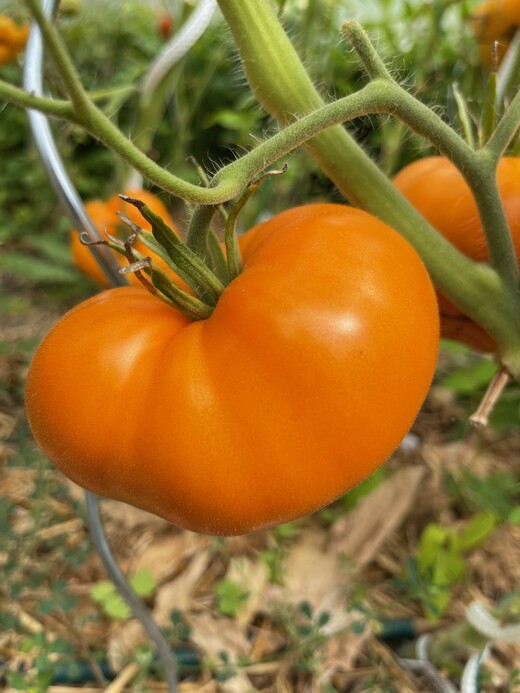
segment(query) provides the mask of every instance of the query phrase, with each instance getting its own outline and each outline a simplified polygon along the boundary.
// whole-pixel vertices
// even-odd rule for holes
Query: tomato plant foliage
[[[61,470],[87,489],[147,509],[181,526],[212,534],[241,534],[298,517],[320,508],[368,476],[390,455],[410,427],[427,392],[435,366],[438,341],[438,315],[435,294],[423,264],[410,245],[386,225],[366,213],[343,206],[324,204],[292,209],[249,231],[242,239],[244,270],[224,289],[210,318],[194,322],[139,287],[108,290],[75,307],[54,327],[36,352],[28,377],[26,400],[28,417],[37,442]]]

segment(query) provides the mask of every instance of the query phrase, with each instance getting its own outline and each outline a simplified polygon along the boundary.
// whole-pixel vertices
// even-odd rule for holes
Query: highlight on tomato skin
[[[462,175],[448,159],[438,156],[420,159],[402,169],[393,179],[393,183],[430,223],[459,250],[474,261],[484,262],[489,259],[485,234],[480,221],[477,207],[470,190]],[[450,301],[438,291],[438,300],[441,319],[441,333],[443,337],[455,340],[481,352],[494,352],[497,348],[496,343],[486,331],[464,314]],[[497,173],[498,186],[510,228],[517,258],[520,258],[520,157],[503,157],[499,163]]]
[[[308,514],[326,505],[371,474],[391,455],[411,426],[428,391],[435,368],[439,336],[438,313],[434,290],[427,272],[415,251],[400,235],[367,213],[340,205],[319,204],[290,210],[251,230],[242,273],[225,288],[210,318],[194,322],[140,288],[126,287],[103,292],[78,305],[57,323],[36,351],[27,377],[26,412],[37,443],[58,468],[75,482],[97,494],[128,502],[190,530],[216,535],[245,534]]]

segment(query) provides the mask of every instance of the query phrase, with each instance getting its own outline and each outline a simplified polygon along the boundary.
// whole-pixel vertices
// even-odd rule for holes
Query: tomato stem
[[[512,95],[518,92],[520,76],[520,32],[518,29],[497,72],[497,101],[501,109],[508,98]]]
[[[216,304],[221,293],[224,289],[224,285],[202,260],[199,256],[177,237],[170,227],[144,203],[136,199],[120,194],[121,199],[135,206],[146,220],[151,224],[153,236],[164,249],[171,260],[173,267],[188,283],[198,296],[204,301],[212,305]]]
[[[496,126],[497,112],[497,74],[494,70],[488,75],[484,101],[479,128],[479,140],[480,148],[484,146],[494,131]]]
[[[394,82],[363,30],[356,24],[348,23],[345,29],[373,81],[358,92],[325,107],[280,23],[269,0],[255,0],[254,4],[241,0],[219,0],[220,7],[236,40],[246,73],[257,98],[285,129],[218,173],[207,188],[191,184],[167,172],[141,152],[92,102],[84,90],[65,46],[51,21],[45,18],[36,0],[25,0],[40,27],[51,57],[71,98],[71,102],[52,103],[0,82],[0,98],[72,121],[82,126],[160,188],[186,200],[207,205],[216,205],[241,195],[252,179],[302,143],[321,168],[351,201],[390,224],[412,243],[425,262],[436,284],[461,309],[494,336],[508,360],[504,362],[516,377],[520,377],[520,350],[518,274],[513,248],[495,180],[497,160],[514,137],[520,124],[520,94],[516,95],[483,149],[476,153],[434,113]],[[492,267],[472,263],[449,244],[408,204],[379,169],[339,124],[359,116],[385,112],[399,118],[452,160],[463,174],[475,195],[488,240]],[[203,259],[208,256],[208,233],[192,234],[203,215],[210,220],[214,210],[196,213],[188,239],[188,247]],[[213,303],[224,285],[213,272],[204,294]]]
[[[146,278],[141,270],[146,269],[148,270],[151,266],[151,259],[147,257],[139,259],[135,255],[132,246],[137,238],[137,233],[133,233],[124,243],[124,247],[125,255],[130,265],[120,270],[121,273],[133,273],[141,284],[153,295],[157,295],[157,291],[151,282]]]
[[[466,143],[473,149],[475,148],[475,140],[472,120],[468,110],[467,104],[457,85],[454,85],[452,89],[457,108],[458,115],[462,126]]]
[[[84,89],[68,52],[54,24],[45,15],[41,3],[37,0],[24,0],[38,25],[46,46],[59,73],[62,82],[70,97],[76,113],[81,112],[87,114],[94,106],[87,93]]]
[[[192,215],[186,239],[187,246],[192,250],[204,261],[208,254],[208,236],[210,225],[217,208],[211,204],[206,206],[200,206],[195,209]]]
[[[194,320],[201,320],[206,319],[213,313],[213,307],[208,305],[202,301],[184,291],[174,283],[164,271],[159,268],[152,265],[150,269],[153,285],[161,294],[160,298],[171,304],[178,310]]]
[[[519,130],[520,126],[520,91],[518,91],[501,118],[497,125],[496,129],[490,137],[484,149],[493,155],[494,159],[498,160],[506,150]]]
[[[473,415],[469,417],[469,422],[477,428],[482,428],[487,426],[489,421],[489,417],[493,410],[503,391],[513,377],[506,368],[502,367],[497,371],[489,384],[485,394],[479,406]]]
[[[370,79],[380,79],[392,82],[394,81],[389,71],[368,38],[365,32],[357,21],[350,20],[344,23],[340,29],[345,39],[351,44],[362,63]]]

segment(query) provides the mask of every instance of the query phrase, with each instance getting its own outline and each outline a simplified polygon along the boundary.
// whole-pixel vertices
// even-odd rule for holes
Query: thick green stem
[[[218,190],[199,186],[189,183],[165,170],[154,162],[128,139],[99,109],[90,109],[90,113],[77,115],[77,121],[89,132],[104,144],[118,154],[148,180],[164,191],[179,197],[187,201],[202,204],[218,204],[233,198],[242,190],[246,182],[229,180],[223,181]]]
[[[505,286],[511,293],[512,299],[520,299],[519,284],[520,277],[515,248],[510,231],[508,222],[501,199],[497,181],[496,163],[486,150],[481,150],[477,155],[477,165],[469,167],[464,171],[464,176],[472,190],[486,236],[491,264],[499,274]]]
[[[517,292],[512,290],[510,266],[506,267],[500,253],[492,252],[493,262],[499,266],[500,275],[489,267],[476,265],[457,256],[453,248],[445,248],[431,228],[415,210],[405,202],[382,173],[364,154],[342,128],[332,128],[324,135],[310,140],[306,147],[322,169],[351,201],[383,219],[410,240],[422,257],[439,289],[455,302],[459,308],[489,331],[502,346],[501,355],[508,357],[506,365],[520,376],[520,333],[518,328],[520,304]],[[250,4],[241,0],[219,0],[219,4],[236,41],[247,77],[257,98],[267,111],[283,124],[319,106],[322,102],[278,20],[268,0],[258,0]],[[470,167],[474,169],[468,180],[474,193],[479,191],[481,180],[476,172],[479,162],[477,154],[439,118],[393,82],[383,63],[379,59],[364,32],[352,27],[359,54],[370,76],[374,77],[381,90],[378,112],[386,112],[400,117],[412,128],[423,135],[464,172]],[[492,193],[494,200],[491,208],[489,198],[479,205],[480,213],[486,207],[483,219],[488,236],[499,233],[502,237],[500,242],[504,247],[508,242],[500,218],[501,203],[495,187]]]
[[[46,47],[49,53],[74,106],[76,112],[89,109],[92,103],[82,85],[69,54],[54,25],[44,14],[41,3],[37,0],[24,0],[39,27]]]
[[[219,6],[231,30],[238,47],[246,75],[256,97],[268,113],[284,125],[293,121],[305,114],[320,108],[324,103],[315,88],[278,20],[269,0],[219,0]],[[380,216],[383,208],[387,206],[384,191],[379,188],[384,177],[378,168],[340,125],[306,143],[305,147],[320,167],[346,197],[354,204]]]
[[[207,241],[211,222],[216,211],[216,206],[203,206],[195,209],[191,219],[186,241],[188,246],[200,257],[204,260],[208,254],[208,248]]]
[[[433,112],[393,82],[385,105],[381,101],[380,106],[400,119],[428,140],[443,154],[452,160],[461,172],[473,193],[487,240],[491,264],[508,288],[515,293],[518,286],[519,275],[514,246],[496,180],[496,169],[498,158],[487,149],[475,152],[460,138]],[[400,230],[399,224],[394,221],[393,225]]]
[[[504,362],[517,378],[520,373],[520,336],[518,326],[520,300],[508,248],[508,235],[496,186],[490,183],[498,155],[509,142],[518,128],[520,98],[516,96],[484,151],[477,155],[439,118],[393,82],[363,31],[351,25],[350,30],[361,58],[374,81],[359,92],[325,107],[267,0],[218,0],[237,41],[247,74],[258,98],[267,110],[282,123],[295,122],[245,157],[221,170],[208,189],[192,185],[163,170],[129,141],[121,132],[89,99],[82,88],[69,56],[52,24],[43,18],[35,0],[26,0],[41,27],[47,46],[72,100],[73,113],[61,103],[58,109],[43,99],[30,101],[30,95],[0,90],[7,99],[76,122],[121,156],[144,176],[166,191],[192,202],[215,205],[238,196],[252,179],[287,153],[303,143],[324,171],[353,202],[381,218],[402,233],[418,250],[440,290],[495,337],[507,358]],[[485,265],[475,265],[446,242],[400,194],[385,176],[338,123],[371,113],[387,113],[398,116],[412,128],[426,137],[461,169],[476,196],[483,198],[478,207],[488,234],[501,237],[494,245],[490,241],[492,261],[497,271]],[[484,187],[488,195],[481,195]]]

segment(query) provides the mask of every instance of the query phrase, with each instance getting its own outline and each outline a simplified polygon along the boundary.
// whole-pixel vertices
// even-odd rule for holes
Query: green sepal
[[[206,319],[213,313],[213,308],[197,298],[189,294],[174,283],[162,269],[152,266],[149,271],[154,287],[178,310],[193,320],[201,320]]]
[[[208,260],[211,264],[211,267],[213,271],[222,282],[227,285],[229,281],[228,271],[226,258],[223,252],[221,244],[217,236],[214,231],[210,229],[208,233],[207,243],[208,249]]]
[[[144,219],[151,224],[153,236],[164,250],[173,263],[175,270],[188,284],[202,300],[212,305],[216,304],[220,295],[224,289],[224,285],[202,260],[184,243],[180,240],[169,226],[147,206],[139,200],[122,195],[120,195],[121,199],[137,207]]]

